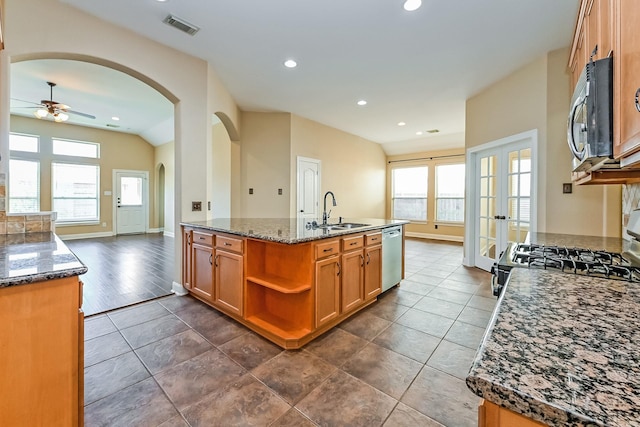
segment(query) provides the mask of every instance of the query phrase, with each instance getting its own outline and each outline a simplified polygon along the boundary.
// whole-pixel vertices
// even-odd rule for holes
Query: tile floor
[[[462,245],[415,239],[406,239],[406,278],[399,287],[388,292],[376,303],[298,351],[284,351],[234,321],[192,298],[171,296],[85,319],[85,426],[395,426],[475,426],[479,398],[467,389],[464,380],[497,300],[491,296],[488,273],[461,265]]]

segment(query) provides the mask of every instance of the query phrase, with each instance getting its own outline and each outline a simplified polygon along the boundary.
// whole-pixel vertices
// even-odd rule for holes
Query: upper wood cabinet
[[[615,0],[615,18],[616,34],[614,54],[614,135],[615,141],[614,150],[616,157],[620,157],[622,166],[630,166],[640,162],[640,132],[640,31],[638,27],[640,20],[640,3],[636,0]]]

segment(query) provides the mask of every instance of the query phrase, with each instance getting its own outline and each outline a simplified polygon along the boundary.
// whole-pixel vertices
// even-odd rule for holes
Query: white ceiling
[[[388,155],[464,145],[465,100],[522,66],[548,52],[569,44],[579,0],[424,0],[421,8],[411,13],[402,9],[403,0],[237,0],[233,1],[175,0],[160,2],[153,0],[58,0],[160,42],[209,61],[242,110],[290,112],[382,144]],[[87,83],[88,99],[65,97],[63,90],[65,74],[49,68],[54,77],[42,76],[42,91],[25,99],[47,99],[48,88],[44,81],[54,79],[61,86],[53,91],[56,100],[71,105],[73,109],[97,115],[99,108],[96,94],[117,93],[121,81]],[[170,13],[199,27],[200,31],[193,37],[164,24],[162,20]],[[136,133],[150,124],[131,122],[126,126]],[[300,64],[294,69],[286,69],[281,63],[291,57]],[[416,132],[439,128],[440,134],[417,136]],[[68,80],[69,86],[84,82],[80,76]],[[12,97],[23,98],[12,82]],[[355,104],[361,98],[369,103],[362,108]],[[130,117],[146,118],[136,109]],[[133,105],[129,97],[120,106]],[[159,114],[157,122],[168,120]]]

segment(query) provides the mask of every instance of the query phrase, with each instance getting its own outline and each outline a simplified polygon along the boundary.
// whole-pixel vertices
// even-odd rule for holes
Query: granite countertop
[[[479,396],[515,412],[552,426],[640,426],[640,331],[638,317],[640,310],[640,285],[619,280],[597,278],[536,269],[514,268],[511,274],[475,359],[466,381],[469,388]]]
[[[409,221],[365,218],[343,218],[342,223],[350,223],[369,224],[365,227],[341,230],[335,229],[311,229],[306,227],[309,220],[299,220],[295,218],[223,218],[205,221],[182,222],[181,225],[221,232],[258,239],[288,244],[293,244],[328,238],[342,235],[406,224]],[[330,221],[330,223],[337,223],[337,221]]]
[[[87,272],[87,268],[54,233],[48,232],[0,236],[0,288],[33,283],[79,275]]]

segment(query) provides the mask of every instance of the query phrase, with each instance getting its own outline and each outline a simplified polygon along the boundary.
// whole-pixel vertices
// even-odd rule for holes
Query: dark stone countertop
[[[554,233],[547,233],[539,232],[537,233],[529,233],[526,242],[534,244],[554,246],[562,246],[572,248],[584,248],[594,250],[602,250],[619,253],[627,251],[630,244],[630,241],[621,238],[593,236],[573,235]]]
[[[54,233],[48,232],[0,236],[0,288],[26,284],[80,275],[87,272],[87,268]]]
[[[469,388],[478,395],[505,408],[552,426],[640,426],[640,323],[638,319],[640,311],[640,285],[620,280],[606,279],[535,269],[517,268],[512,271],[466,381]]]
[[[343,218],[343,223],[351,223],[368,224],[367,226],[344,230],[332,229],[310,229],[306,227],[309,220],[299,220],[295,218],[223,218],[206,221],[182,222],[181,225],[191,227],[232,234],[256,239],[288,244],[294,244],[329,238],[337,236],[390,227],[390,226],[407,224],[409,221],[365,218]],[[338,223],[334,219],[330,223]]]

